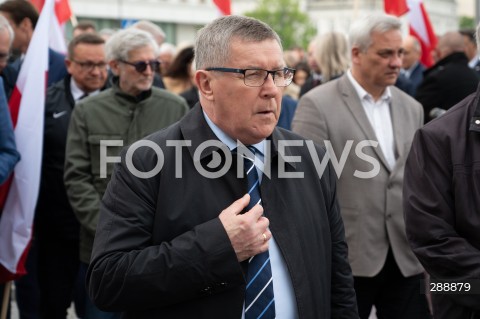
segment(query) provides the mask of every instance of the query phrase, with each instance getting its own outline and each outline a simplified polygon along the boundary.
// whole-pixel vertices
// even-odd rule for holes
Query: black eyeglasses
[[[106,62],[102,62],[96,63],[89,61],[78,61],[71,59],[71,61],[79,65],[82,70],[86,71],[90,71],[95,70],[93,69],[97,67],[101,70],[105,70],[107,68],[107,64]]]
[[[147,66],[150,66],[151,70],[155,72],[159,70],[160,62],[157,60],[144,61],[134,62],[129,62],[124,60],[120,60],[120,62],[133,66],[137,72],[141,73],[145,71],[147,68]]]
[[[214,67],[204,69],[207,71],[214,71],[221,72],[236,73],[243,74],[244,78],[244,85],[252,87],[258,87],[262,86],[265,82],[269,74],[271,74],[275,85],[278,87],[285,87],[289,85],[292,81],[295,73],[295,69],[290,68],[286,68],[275,70],[251,69],[240,69],[232,68]]]

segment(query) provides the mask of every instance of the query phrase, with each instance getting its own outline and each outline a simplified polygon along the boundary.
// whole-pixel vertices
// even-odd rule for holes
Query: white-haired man
[[[102,144],[111,140],[116,140],[115,147],[106,147],[107,156],[118,155],[122,145],[125,146],[177,121],[189,110],[184,99],[152,86],[154,74],[159,65],[157,58],[158,45],[150,34],[141,30],[130,28],[114,34],[106,43],[106,56],[113,74],[113,87],[79,102],[73,111],[67,138],[64,181],[70,203],[81,225],[80,242],[80,253],[81,267],[86,268],[89,263],[100,207],[100,202],[113,170],[111,163],[105,167],[101,167],[102,160],[101,156]],[[86,313],[88,318],[103,318],[101,312],[88,302]],[[88,316],[90,308],[97,309],[93,316]],[[105,168],[106,176],[101,175]]]
[[[420,295],[420,283],[423,278],[423,269],[411,250],[406,239],[402,205],[402,186],[404,162],[415,131],[423,124],[422,106],[412,98],[394,86],[400,71],[403,55],[401,21],[397,18],[382,14],[366,16],[352,25],[349,37],[351,48],[351,69],[340,78],[315,88],[300,99],[292,125],[293,131],[318,143],[325,144],[340,161],[345,158],[342,170],[337,172],[339,201],[349,247],[349,258],[352,268],[359,312],[361,319],[367,319],[374,304],[379,318],[428,318],[428,310],[425,295]]]

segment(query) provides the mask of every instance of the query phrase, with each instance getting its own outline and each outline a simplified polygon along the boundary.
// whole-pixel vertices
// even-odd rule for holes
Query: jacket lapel
[[[392,94],[391,105],[390,109],[393,131],[395,147],[395,156],[397,160],[407,155],[405,153],[406,149],[404,147],[405,143],[407,143],[407,138],[404,125],[407,120],[401,104],[402,98],[395,89],[391,89]]]

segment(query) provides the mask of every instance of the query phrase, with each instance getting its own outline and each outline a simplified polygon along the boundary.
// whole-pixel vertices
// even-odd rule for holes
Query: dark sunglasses
[[[157,60],[144,61],[134,62],[129,62],[124,60],[120,60],[120,62],[133,66],[137,72],[141,73],[145,71],[148,65],[149,67],[150,65],[151,70],[155,72],[159,70],[160,62]]]

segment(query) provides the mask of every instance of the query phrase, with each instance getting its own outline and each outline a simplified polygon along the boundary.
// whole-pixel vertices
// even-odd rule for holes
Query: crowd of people
[[[284,49],[277,33],[260,20],[239,16],[219,17],[199,30],[194,44],[170,45],[161,27],[149,21],[140,21],[123,30],[97,30],[94,22],[82,21],[75,27],[65,55],[49,49],[48,87],[46,92],[41,180],[29,253],[26,260],[27,275],[15,281],[15,295],[21,319],[64,319],[73,302],[77,318],[94,319],[115,318],[355,318],[368,319],[375,308],[377,319],[480,318],[480,249],[477,182],[480,119],[480,63],[475,30],[450,31],[438,37],[433,66],[421,65],[421,44],[414,36],[404,36],[399,18],[377,13],[354,21],[349,34],[330,32],[312,38],[306,51],[299,47]],[[39,16],[28,0],[8,0],[0,4],[0,184],[5,182],[22,155],[17,152],[8,103]],[[477,294],[438,294],[428,283],[467,283]],[[228,167],[223,174],[212,176],[215,165]]]

